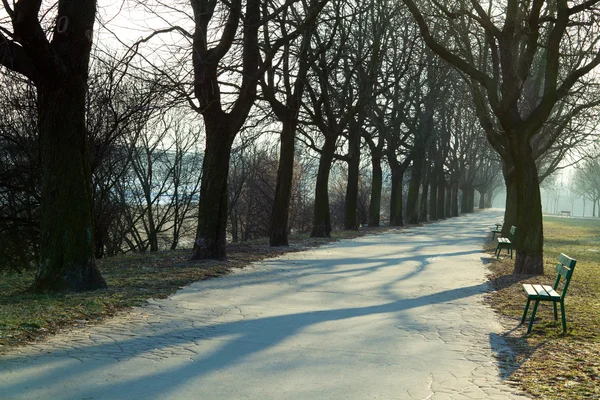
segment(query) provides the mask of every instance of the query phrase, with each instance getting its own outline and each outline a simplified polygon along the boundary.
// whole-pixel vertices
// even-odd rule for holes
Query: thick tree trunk
[[[419,190],[422,178],[422,168],[423,164],[422,160],[424,156],[423,152],[414,157],[413,164],[407,197],[407,215],[406,219],[408,224],[417,224],[419,221]]]
[[[483,209],[486,208],[485,205],[485,192],[479,192],[479,202],[478,207],[479,209]]]
[[[463,186],[462,191],[461,213],[472,213],[474,210],[474,201],[475,189],[470,186]]]
[[[291,120],[283,120],[280,148],[280,155],[275,195],[271,217],[270,246],[288,246],[288,238],[287,234],[288,230],[289,210],[292,188],[294,163],[295,141],[296,119]]]
[[[438,171],[436,166],[431,166],[430,173],[430,185],[429,206],[429,220],[434,221],[438,219],[438,213],[437,215],[438,209]]]
[[[381,163],[381,158],[379,157],[372,156],[372,173],[371,192],[369,208],[369,214],[368,225],[371,227],[376,227],[380,226],[381,197],[383,177]]]
[[[532,153],[531,145],[527,143],[511,143],[511,153],[515,166],[514,171],[517,196],[517,231],[515,239],[516,243],[516,259],[514,269],[514,274],[543,274],[544,270],[543,263],[543,232],[542,209],[537,168]]]
[[[203,172],[200,193],[197,233],[192,255],[192,260],[205,259],[218,259],[222,260],[226,258],[226,236],[228,205],[227,183],[231,150],[234,136],[230,131],[224,113],[221,117],[209,118],[205,116],[206,140],[206,146],[203,164]]]
[[[391,187],[390,210],[390,219],[389,226],[404,226],[403,215],[403,183],[405,170],[400,167],[391,167]]]
[[[495,194],[494,192],[496,192],[493,190],[489,190],[485,199],[485,208],[492,208],[493,198]]]
[[[504,219],[504,224],[502,228],[502,236],[507,237],[510,231],[511,226],[518,226],[517,219],[517,189],[516,182],[514,174],[514,169],[510,168],[510,172],[507,173],[505,168],[504,176],[507,196],[506,194],[505,210]]]
[[[85,122],[85,100],[87,80],[86,75],[75,77],[54,89],[38,88],[38,105],[43,177],[41,216],[40,261],[34,285],[35,291],[80,291],[106,288],[106,283],[96,267],[94,259],[94,251],[91,176],[89,155],[87,145]]]
[[[330,135],[326,137],[325,143],[321,152],[315,192],[315,200],[313,226],[311,237],[330,237],[331,227],[328,191],[330,169],[332,164],[335,151],[335,143],[338,136]]]
[[[426,165],[426,161],[424,159],[423,163],[423,167],[422,186],[420,199],[419,206],[419,222],[427,222],[428,218],[428,207],[429,185],[430,181],[429,178],[429,174],[430,168]]]
[[[451,192],[451,216],[453,217],[457,217],[459,216],[458,207],[458,195],[459,189],[458,184],[459,183],[456,182],[452,183]]]
[[[358,201],[359,172],[360,166],[360,125],[356,123],[352,123],[350,128],[348,144],[349,148],[349,154],[350,158],[348,162],[348,177],[346,189],[344,229],[347,230],[358,230],[358,221],[357,217]]]
[[[450,185],[446,187],[446,207],[445,212],[446,218],[451,218],[452,216],[451,210],[452,204],[452,186]]]
[[[438,219],[446,219],[446,208],[445,210],[446,200],[445,196],[446,192],[446,185],[443,168],[438,167],[437,178],[438,179],[437,186],[437,200],[436,209],[437,207],[436,213]]]

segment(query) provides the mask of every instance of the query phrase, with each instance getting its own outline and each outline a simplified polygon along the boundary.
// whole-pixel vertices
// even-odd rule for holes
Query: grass
[[[544,221],[544,259],[545,275],[536,277],[511,275],[513,265],[510,259],[492,263],[490,268],[492,272],[490,277],[496,290],[488,295],[489,302],[496,311],[506,317],[513,329],[521,319],[526,299],[521,283],[533,283],[554,284],[556,259],[561,252],[575,258],[577,262],[565,301],[567,324],[567,333],[563,335],[560,322],[554,322],[552,306],[548,301],[540,303],[532,333],[526,336],[526,324],[509,332],[506,336],[507,342],[512,351],[512,356],[501,361],[510,381],[519,386],[534,397],[548,399],[600,399],[600,299],[598,295],[600,287],[600,220],[546,217]]]
[[[220,276],[228,273],[235,268],[242,268],[251,263],[292,251],[296,251],[338,240],[361,236],[368,232],[381,232],[384,228],[372,228],[359,231],[348,231],[332,232],[332,239],[310,238],[306,235],[293,235],[290,239],[290,248],[269,248],[267,239],[256,240],[228,245],[228,261],[189,261],[191,250],[182,250],[129,254],[97,261],[97,265],[108,284],[109,289],[80,293],[36,294],[29,291],[35,275],[31,272],[16,275],[0,275],[0,354],[12,348],[43,339],[63,329],[97,323],[118,312],[143,304],[150,298],[165,298],[187,284],[197,281]]]

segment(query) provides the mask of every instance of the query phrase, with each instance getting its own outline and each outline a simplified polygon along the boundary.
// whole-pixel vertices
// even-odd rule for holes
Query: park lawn
[[[382,232],[385,228],[370,228],[359,231],[348,231],[332,232],[332,239],[310,238],[306,235],[291,235],[289,248],[270,248],[266,238],[242,243],[228,244],[228,261],[188,261],[191,254],[190,249],[149,253],[131,253],[97,261],[98,267],[109,285],[108,289],[81,293],[35,294],[28,291],[34,279],[34,272],[28,272],[17,275],[0,275],[0,354],[11,348],[40,340],[61,330],[89,324],[98,323],[116,313],[144,303],[150,298],[165,298],[182,287],[193,282],[220,276],[228,273],[235,268],[243,268],[251,263],[293,251],[297,251],[338,240],[357,237],[369,232],[373,233]]]
[[[499,313],[508,318],[509,328],[514,328],[505,336],[513,354],[500,360],[507,379],[535,397],[547,399],[600,399],[600,220],[550,217],[544,217],[544,250],[545,276],[511,276],[513,263],[508,259],[492,263],[490,268],[492,272],[491,279],[496,290],[488,295],[489,304]],[[520,321],[526,300],[521,283],[535,283],[554,284],[556,259],[560,252],[578,260],[565,300],[567,323],[567,334],[563,335],[560,323],[553,320],[552,303],[541,301],[531,335],[526,336],[526,324],[515,329]],[[530,318],[531,308],[527,314]]]

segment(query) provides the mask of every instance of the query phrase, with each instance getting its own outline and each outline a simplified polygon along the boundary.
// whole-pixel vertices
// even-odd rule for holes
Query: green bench
[[[509,252],[512,260],[513,253],[512,249],[514,240],[514,237],[516,233],[517,228],[515,226],[511,226],[508,237],[499,237],[497,247],[495,253],[496,257],[499,258],[501,250],[505,248]]]
[[[492,240],[494,240],[496,234],[500,235],[503,224],[497,224],[499,223],[495,224],[495,228],[490,231],[493,233]]]
[[[576,260],[569,257],[562,253],[558,258],[558,263],[556,267],[557,277],[554,286],[531,284],[523,284],[523,288],[527,295],[527,301],[521,321],[522,325],[525,321],[528,309],[531,301],[535,301],[533,308],[532,313],[527,332],[529,334],[531,331],[535,315],[540,301],[549,301],[553,302],[554,310],[554,320],[558,321],[557,303],[560,303],[561,309],[563,333],[566,333],[566,322],[564,306],[564,300],[573,272],[576,262]],[[561,277],[565,280],[561,294],[557,293]]]

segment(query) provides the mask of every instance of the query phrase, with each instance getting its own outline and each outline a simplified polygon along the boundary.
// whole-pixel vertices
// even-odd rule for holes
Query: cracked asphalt
[[[362,237],[265,261],[221,278],[192,284],[165,300],[152,300],[146,305],[96,326],[87,326],[17,350],[0,357],[0,399],[20,399],[526,399],[504,381],[509,371],[499,371],[497,356],[507,351],[500,333],[504,330],[492,310],[482,301],[487,288],[485,263],[487,258],[480,248],[492,224],[502,219],[501,211],[493,210],[415,228]]]

